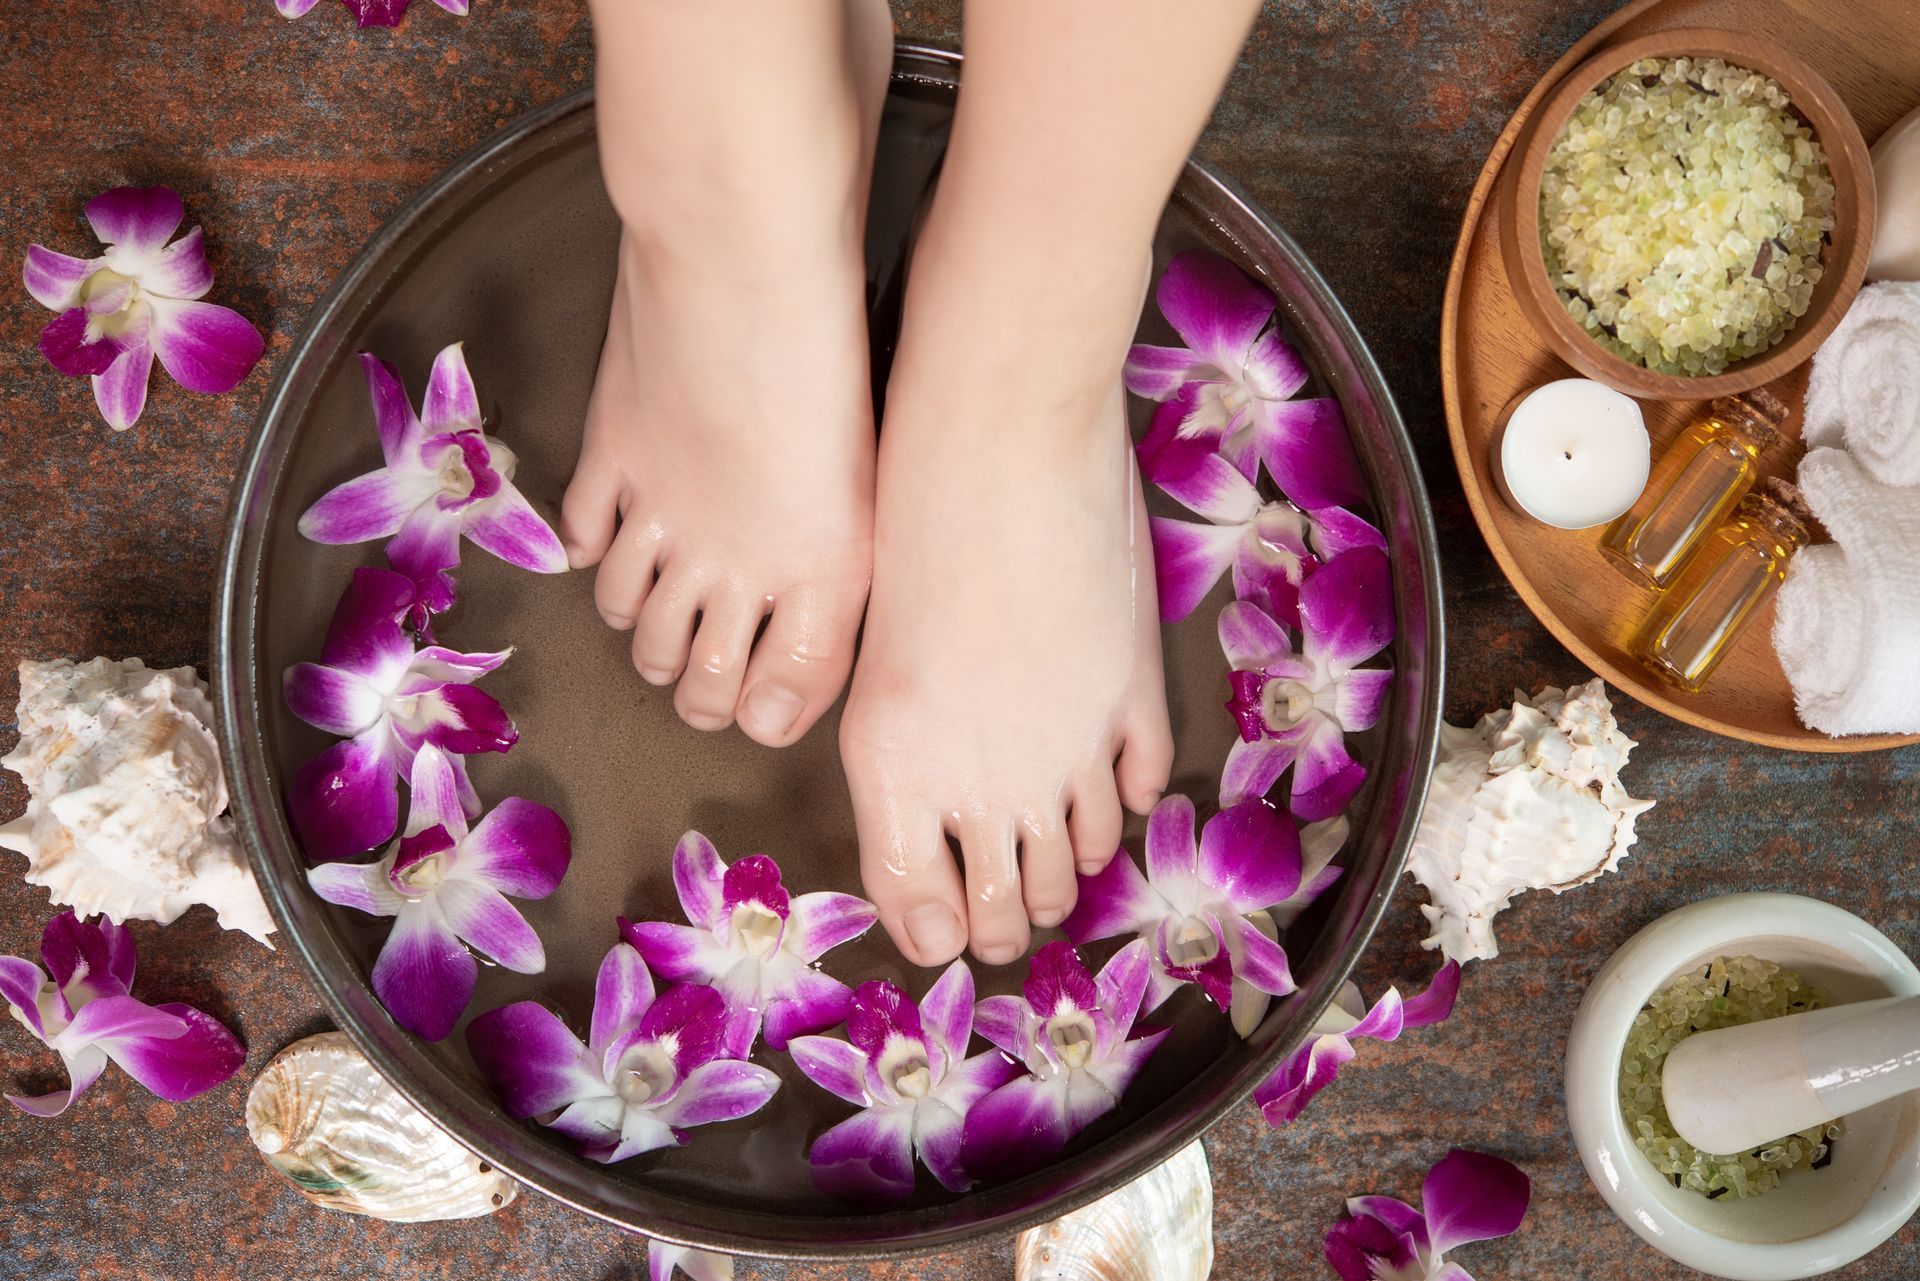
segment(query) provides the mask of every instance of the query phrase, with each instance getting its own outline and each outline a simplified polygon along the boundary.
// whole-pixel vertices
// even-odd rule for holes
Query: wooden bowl
[[[1686,28],[1653,33],[1606,48],[1574,69],[1557,86],[1534,116],[1504,172],[1496,210],[1503,260],[1524,315],[1554,352],[1581,373],[1634,397],[1662,400],[1696,400],[1741,392],[1774,381],[1806,362],[1843,317],[1863,281],[1877,212],[1874,176],[1865,139],[1836,90],[1809,64],[1777,44],[1756,36],[1713,28]],[[1548,273],[1540,244],[1539,209],[1542,178],[1549,150],[1582,100],[1602,82],[1642,58],[1715,57],[1773,78],[1824,148],[1835,189],[1835,226],[1808,312],[1773,347],[1737,362],[1718,375],[1690,376],[1658,373],[1628,361],[1596,343],[1568,313]]]

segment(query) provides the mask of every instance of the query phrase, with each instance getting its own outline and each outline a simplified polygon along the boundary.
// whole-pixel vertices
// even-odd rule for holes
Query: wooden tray
[[[1668,715],[1713,732],[1755,743],[1796,750],[1846,752],[1882,749],[1920,742],[1920,736],[1866,735],[1834,739],[1799,724],[1788,683],[1771,646],[1772,607],[1755,620],[1703,693],[1689,696],[1657,682],[1625,652],[1625,641],[1649,611],[1655,595],[1631,584],[1605,561],[1598,549],[1600,531],[1559,531],[1520,516],[1504,503],[1494,483],[1489,446],[1493,430],[1514,398],[1542,382],[1576,374],[1556,358],[1525,321],[1502,263],[1491,198],[1503,162],[1530,114],[1562,76],[1606,44],[1665,29],[1703,25],[1762,32],[1809,60],[1837,89],[1870,142],[1920,101],[1920,36],[1914,33],[1910,0],[1632,0],[1571,48],[1526,97],[1496,142],[1471,196],[1450,271],[1443,310],[1441,353],[1444,404],[1453,451],[1471,509],[1499,565],[1528,607],[1572,652],[1606,680]],[[1797,468],[1805,368],[1771,386],[1794,408],[1785,428],[1790,442],[1764,459],[1770,473],[1792,478]],[[1657,458],[1702,403],[1642,401]]]

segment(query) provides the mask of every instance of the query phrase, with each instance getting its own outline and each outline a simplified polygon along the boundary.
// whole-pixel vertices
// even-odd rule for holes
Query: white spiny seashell
[[[1077,1211],[1020,1234],[1016,1247],[1016,1281],[1206,1281],[1213,1263],[1213,1201],[1210,1173],[1202,1145],[1196,1141],[1131,1183]]]
[[[53,901],[86,916],[102,913],[117,924],[132,918],[169,923],[196,902],[213,907],[223,927],[242,930],[265,944],[274,926],[233,833],[205,684],[191,668],[150,670],[138,659],[96,659],[80,664],[65,660],[20,663],[19,744],[0,764],[22,776],[30,797],[25,813],[0,828],[0,846],[27,856],[26,881],[50,889]]]
[[[410,1222],[472,1218],[491,1213],[516,1199],[519,1185],[451,1139],[380,1075],[341,1032],[327,1032],[297,1041],[279,1053],[257,1077],[246,1102],[246,1129],[265,1160],[289,1179],[307,1199],[328,1208],[393,1221]]]
[[[1407,869],[1427,890],[1432,904],[1420,907],[1432,931],[1423,945],[1455,960],[1484,959],[1499,954],[1490,922],[1517,894],[1533,888],[1563,892],[1615,869],[1635,841],[1634,822],[1654,803],[1629,796],[1618,777],[1636,743],[1620,732],[1602,682],[1597,678],[1565,690],[1547,686],[1531,699],[1517,689],[1512,706],[1484,715],[1472,730],[1443,724],[1434,775]]]

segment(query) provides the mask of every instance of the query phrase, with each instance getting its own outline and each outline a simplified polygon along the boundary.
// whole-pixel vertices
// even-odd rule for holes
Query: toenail
[[[770,682],[761,682],[749,691],[742,708],[742,719],[750,728],[767,737],[777,737],[786,734],[798,719],[805,706],[804,700],[786,688]]]
[[[984,963],[991,965],[1001,965],[1010,963],[1021,955],[1023,948],[1017,943],[989,944],[977,949],[976,955]]]
[[[611,629],[623,631],[631,628],[636,624],[634,618],[609,612],[602,611],[602,619]]]
[[[687,724],[698,730],[711,731],[723,728],[731,722],[728,716],[692,711],[683,713],[683,718]]]
[[[1058,924],[1067,914],[1064,909],[1050,907],[1035,910],[1030,917],[1032,921],[1037,927],[1048,928]]]
[[[964,934],[958,917],[943,904],[927,904],[905,913],[902,923],[918,954],[932,963],[942,962],[958,954],[964,942]]]
[[[645,680],[654,685],[664,685],[672,683],[675,674],[670,670],[641,666],[640,673]]]
[[[586,551],[578,546],[566,545],[565,550],[566,557],[570,568],[575,569],[585,568],[591,563],[591,559]]]

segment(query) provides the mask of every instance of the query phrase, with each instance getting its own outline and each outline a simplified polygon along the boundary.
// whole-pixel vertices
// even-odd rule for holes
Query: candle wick
[[[1563,451],[1563,457],[1570,462],[1573,458],[1571,451]]]

